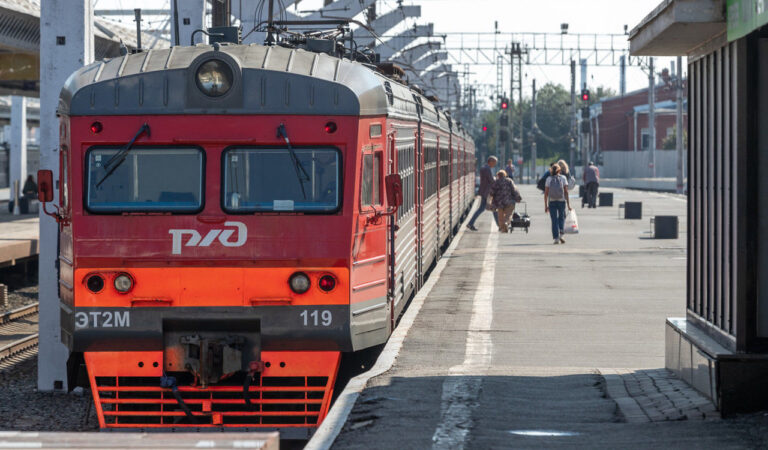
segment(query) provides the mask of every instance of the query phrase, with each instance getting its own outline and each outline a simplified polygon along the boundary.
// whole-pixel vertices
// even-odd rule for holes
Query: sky
[[[562,23],[569,23],[569,33],[608,34],[624,34],[625,24],[631,30],[662,1],[660,0],[404,0],[404,4],[421,5],[422,18],[410,19],[392,33],[417,24],[434,23],[435,35],[447,34],[446,45],[453,48],[457,47],[461,37],[451,33],[462,32],[493,32],[496,20],[500,33],[544,32],[558,34]],[[523,69],[524,75],[523,88],[525,96],[529,96],[534,78],[539,86],[549,82],[570,86],[570,72],[567,66],[526,65]],[[600,85],[619,91],[619,70],[617,66],[603,67],[589,66],[588,71],[588,86],[594,89]],[[94,0],[96,8],[160,8],[169,4],[169,0]],[[469,65],[468,69],[470,83],[480,86],[495,85],[497,76],[495,65]],[[640,67],[630,66],[627,70],[627,91],[648,87],[648,75]],[[483,38],[483,46],[491,45],[492,36],[463,36],[465,48],[470,48]],[[289,9],[311,10],[322,6],[323,0],[300,0],[299,4]],[[397,0],[379,0],[379,14],[397,7]],[[457,64],[459,60],[466,62],[467,58],[452,54],[448,62],[453,64],[453,68],[464,72],[465,66]],[[671,58],[656,58],[657,73],[671,64]],[[628,45],[622,35],[613,38],[616,47]],[[503,75],[507,91],[510,76],[508,66]],[[132,23],[132,17],[127,17],[125,21]],[[581,71],[577,68],[577,81]]]

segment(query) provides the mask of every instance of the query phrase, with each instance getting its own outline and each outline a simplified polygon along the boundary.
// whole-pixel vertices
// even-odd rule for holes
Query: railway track
[[[38,339],[38,302],[30,305],[16,309],[0,315],[0,370],[5,369],[25,359],[30,355],[37,351]]]

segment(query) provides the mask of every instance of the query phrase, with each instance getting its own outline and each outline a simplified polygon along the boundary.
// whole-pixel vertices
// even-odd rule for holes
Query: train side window
[[[363,157],[363,164],[361,182],[361,206],[369,206],[373,204],[373,154],[365,154]]]
[[[382,152],[377,152],[374,154],[373,167],[373,205],[381,205],[381,197],[380,193],[381,189],[381,181]]]
[[[69,181],[68,158],[68,149],[66,146],[62,146],[60,154],[61,161],[60,162],[60,197],[59,202],[61,209],[65,211],[69,209]]]

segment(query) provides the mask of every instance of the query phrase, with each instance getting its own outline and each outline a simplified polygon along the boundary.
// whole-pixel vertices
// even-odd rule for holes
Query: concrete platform
[[[16,261],[38,255],[39,251],[39,218],[36,214],[32,215],[13,216],[7,213],[0,214],[0,267],[14,265]]]
[[[63,449],[118,449],[137,448],[160,449],[180,449],[203,448],[226,449],[234,448],[243,449],[276,450],[280,447],[278,432],[267,433],[110,433],[37,433],[6,431],[0,431],[0,448],[6,449],[11,448],[17,449],[28,448]]]
[[[541,448],[564,447],[593,448],[744,448],[764,445],[742,425],[719,419],[709,401],[665,369],[665,318],[685,314],[686,229],[677,240],[651,240],[648,217],[655,215],[686,215],[686,199],[680,196],[613,189],[616,205],[628,201],[642,201],[646,219],[639,221],[618,219],[617,208],[577,209],[582,233],[568,237],[565,245],[554,245],[541,194],[529,185],[521,188],[533,221],[530,234],[517,232],[501,235],[492,230],[491,214],[484,214],[478,224],[479,232],[464,231],[457,246],[446,254],[446,265],[415,317],[392,367],[366,383],[333,447],[338,449],[387,448]]]

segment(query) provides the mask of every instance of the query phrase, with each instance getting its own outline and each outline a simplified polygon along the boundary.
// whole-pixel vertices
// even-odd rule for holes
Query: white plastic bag
[[[577,216],[575,210],[570,210],[566,216],[564,228],[564,232],[567,234],[578,234],[579,230]]]

